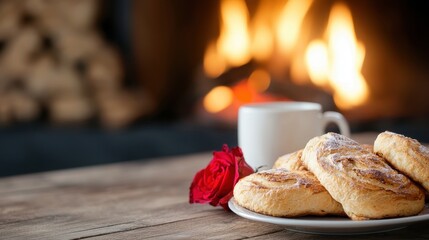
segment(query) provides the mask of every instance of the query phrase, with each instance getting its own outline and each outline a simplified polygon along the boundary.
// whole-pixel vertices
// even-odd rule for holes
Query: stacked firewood
[[[105,41],[96,26],[100,2],[93,0],[3,0],[0,4],[0,124],[10,124],[15,122],[32,121],[46,116],[52,122],[58,124],[81,124],[94,119],[99,120],[102,125],[111,128],[116,128],[125,126],[150,110],[150,101],[139,91],[126,89],[123,82],[124,74],[120,56],[116,49]]]

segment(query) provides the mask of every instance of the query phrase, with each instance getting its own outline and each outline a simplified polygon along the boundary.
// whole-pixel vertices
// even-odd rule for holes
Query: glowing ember
[[[262,69],[257,69],[249,76],[248,83],[249,86],[258,92],[263,92],[267,90],[270,84],[271,80],[270,76],[268,72]]]
[[[204,97],[203,102],[204,109],[211,114],[215,114],[225,120],[235,122],[236,120],[239,107],[244,104],[251,103],[278,101],[290,101],[286,98],[277,96],[263,92],[269,87],[270,81],[268,73],[263,70],[255,70],[248,79],[243,79],[230,87],[220,86],[214,88]]]
[[[219,112],[226,108],[232,103],[233,99],[233,94],[232,90],[228,87],[224,86],[218,86],[214,88],[204,97],[203,104],[205,109],[209,112],[214,113]]]

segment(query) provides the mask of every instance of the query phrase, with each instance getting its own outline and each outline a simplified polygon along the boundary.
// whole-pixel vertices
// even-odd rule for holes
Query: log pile
[[[125,88],[123,82],[124,75],[121,57],[117,50],[104,39],[96,27],[100,2],[96,0],[5,0],[0,2],[0,124],[2,125],[25,121],[32,121],[45,116],[54,124],[82,124],[90,120],[96,119],[104,126],[110,128],[119,128],[127,125],[150,110],[151,105],[145,94]]]

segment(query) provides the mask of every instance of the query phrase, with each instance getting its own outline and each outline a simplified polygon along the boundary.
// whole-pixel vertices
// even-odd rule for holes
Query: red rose
[[[190,187],[190,196],[189,203],[208,203],[213,206],[221,205],[225,210],[229,209],[227,204],[233,193],[233,188],[239,179],[254,172],[252,168],[245,162],[242,151],[239,147],[235,147],[230,150],[226,144],[222,147],[222,151],[214,152],[212,159],[206,168],[201,170],[196,174]]]

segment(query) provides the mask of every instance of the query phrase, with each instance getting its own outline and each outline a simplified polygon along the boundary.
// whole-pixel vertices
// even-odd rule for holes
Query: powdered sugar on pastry
[[[381,156],[382,156],[394,167],[418,183],[419,183],[429,192],[429,149],[421,144],[416,140],[397,133],[385,131],[387,132],[380,133],[374,143],[374,151]]]
[[[424,196],[422,191],[412,182],[405,176],[399,173],[388,165],[383,158],[376,155],[358,143],[344,136],[334,133],[327,133],[327,134],[311,139],[307,144],[303,151],[302,160],[304,164],[317,178],[332,196],[336,200],[342,204],[345,211],[348,216],[355,220],[366,219],[371,219],[413,215],[418,213],[424,208]]]
[[[273,216],[290,217],[309,215],[325,215],[329,214],[344,215],[344,212],[340,204],[333,199],[326,190],[315,177],[314,175],[307,171],[289,171],[285,169],[272,169],[252,174],[240,180],[236,185],[234,189],[234,200],[241,206],[256,212]]]

